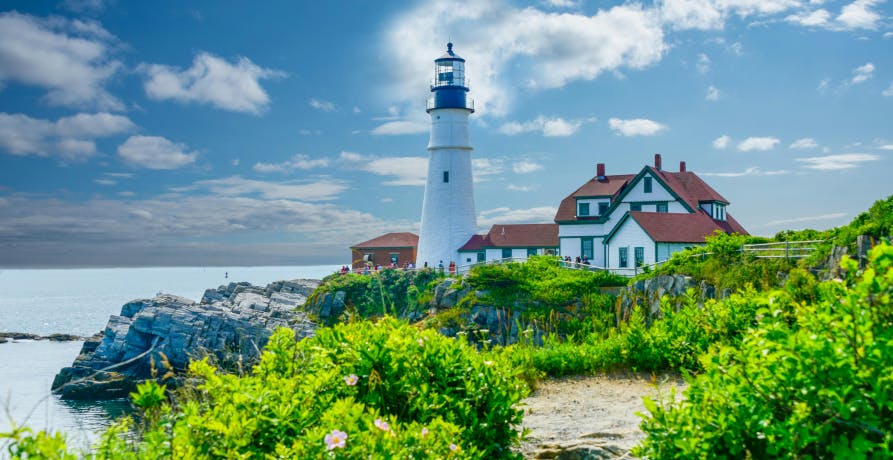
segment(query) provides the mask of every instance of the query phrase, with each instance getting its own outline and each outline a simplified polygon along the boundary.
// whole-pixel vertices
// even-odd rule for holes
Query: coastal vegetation
[[[893,229],[893,197],[878,202],[848,225],[825,232],[781,232],[774,240],[823,239],[856,255],[856,235],[863,234],[879,242],[864,261],[843,257],[838,279],[819,281],[818,255],[799,261],[753,259],[739,249],[750,237],[716,235],[704,247],[687,250],[647,276],[687,275],[733,293],[720,299],[704,299],[691,290],[678,299],[662,298],[658,315],[643,304],[625,312],[612,294],[627,281],[601,272],[565,270],[555,258],[532,258],[528,263],[478,266],[462,279],[449,280],[433,271],[403,272],[386,269],[371,276],[333,274],[310,297],[314,302],[343,291],[344,311],[313,337],[297,341],[293,331],[280,328],[270,339],[257,366],[247,374],[223,372],[204,359],[190,364],[189,384],[174,390],[154,382],[143,383],[132,396],[139,416],[122,420],[108,430],[91,454],[68,451],[63,437],[21,428],[0,435],[0,444],[12,458],[209,458],[227,456],[250,458],[354,458],[371,456],[425,458],[515,458],[521,412],[516,405],[543,377],[589,374],[615,370],[675,372],[685,376],[689,387],[681,400],[672,395],[647,402],[642,427],[648,436],[634,453],[646,458],[783,457],[887,458],[893,448],[893,378],[888,373],[893,364],[893,247],[884,242]],[[488,307],[516,320],[517,340],[498,346],[472,318],[472,313]],[[436,298],[442,302],[448,291],[454,293],[449,307],[431,308]],[[453,326],[454,338],[441,333]],[[827,249],[822,261],[838,250]]]

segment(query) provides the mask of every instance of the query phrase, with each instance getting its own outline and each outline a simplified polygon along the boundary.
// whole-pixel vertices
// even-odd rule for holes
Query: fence
[[[747,244],[742,246],[743,253],[752,255],[757,258],[768,259],[799,259],[807,257],[817,250],[817,244],[824,242],[823,240],[811,240],[807,241],[791,241],[770,243],[752,244]]]

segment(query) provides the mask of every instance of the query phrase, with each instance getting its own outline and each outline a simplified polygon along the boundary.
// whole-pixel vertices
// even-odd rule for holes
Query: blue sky
[[[751,233],[769,235],[786,228],[824,228],[845,223],[893,189],[893,16],[884,0],[673,0],[639,3],[573,1],[267,2],[144,2],[69,0],[57,2],[5,1],[0,10],[0,266],[265,265],[349,262],[348,246],[387,231],[417,231],[425,176],[428,119],[424,109],[434,60],[450,38],[465,59],[476,108],[471,127],[479,225],[551,221],[559,201],[595,174],[595,163],[606,162],[608,173],[635,173],[661,152],[665,169],[675,170],[681,160],[732,202],[729,210]]]

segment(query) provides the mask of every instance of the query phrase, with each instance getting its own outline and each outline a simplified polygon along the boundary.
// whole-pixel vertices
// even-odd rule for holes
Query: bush
[[[416,329],[389,317],[376,323],[360,322],[319,329],[315,337],[295,342],[293,330],[279,329],[271,337],[259,364],[245,377],[220,372],[205,360],[190,363],[193,385],[178,389],[178,396],[168,401],[163,387],[151,381],[140,385],[132,397],[140,415],[138,423],[128,417],[114,424],[102,437],[92,457],[119,459],[172,458],[518,458],[511,448],[517,444],[522,411],[514,407],[528,392],[506,361],[493,356],[486,357],[459,341]],[[13,458],[76,458],[66,450],[63,438],[20,429],[0,436],[12,440],[7,449]]]
[[[893,449],[893,378],[889,371],[893,366],[893,247],[881,244],[872,251],[870,264],[858,280],[856,263],[846,259],[843,265],[850,277],[845,283],[825,282],[815,288],[815,302],[798,302],[790,294],[780,291],[768,294],[770,304],[760,312],[763,321],[737,346],[720,346],[702,358],[704,373],[692,379],[683,401],[645,402],[650,415],[643,416],[642,428],[649,435],[637,450],[637,454],[651,458],[765,458],[769,457],[814,458],[889,458]]]
[[[435,282],[443,277],[431,269],[409,271],[393,269],[384,269],[368,275],[350,273],[344,274],[337,273],[324,278],[319,286],[311,295],[306,304],[311,305],[316,303],[322,295],[339,291],[345,292],[345,304],[361,318],[381,317],[385,315],[402,316],[411,311],[417,311],[423,307],[424,299],[430,298]]]

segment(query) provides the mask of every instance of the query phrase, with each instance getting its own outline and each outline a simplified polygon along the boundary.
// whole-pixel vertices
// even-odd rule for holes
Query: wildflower
[[[424,346],[424,340],[421,338],[420,337],[417,341],[419,345],[420,346]]]
[[[488,367],[493,365],[495,363],[492,361],[486,360],[488,361],[484,361],[483,364]]]
[[[344,448],[346,444],[347,434],[344,432],[336,429],[327,434],[324,439],[328,450],[332,450],[336,448]]]
[[[381,430],[386,432],[390,430],[387,421],[385,421],[379,418],[378,418],[374,421],[374,425]]]
[[[458,452],[460,450],[459,446],[454,443],[451,443],[449,446],[450,450],[454,452]]]
[[[429,434],[429,430],[425,427],[423,427],[421,431],[421,436],[424,437],[428,435]]]
[[[351,374],[343,378],[345,382],[348,386],[354,386],[357,384],[358,380],[358,376],[354,374]]]

